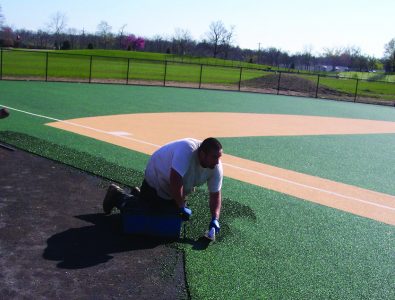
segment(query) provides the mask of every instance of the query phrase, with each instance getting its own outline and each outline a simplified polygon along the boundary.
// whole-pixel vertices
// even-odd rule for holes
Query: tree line
[[[119,49],[131,51],[135,50],[171,54],[179,56],[212,57],[267,65],[277,67],[310,71],[332,71],[343,70],[368,71],[383,69],[387,72],[395,72],[395,37],[385,45],[385,56],[379,59],[371,56],[364,55],[358,47],[352,47],[324,49],[322,54],[314,55],[311,49],[307,48],[301,53],[292,54],[274,47],[264,48],[256,50],[244,49],[234,45],[235,26],[227,26],[221,21],[211,22],[203,39],[199,41],[194,40],[188,30],[177,28],[171,37],[165,37],[158,35],[148,38],[125,32],[126,24],[122,26],[115,32],[109,22],[101,21],[97,26],[97,31],[92,33],[67,27],[65,14],[58,12],[52,15],[46,29],[34,31],[25,29],[14,29],[4,24],[4,19],[0,8],[0,46],[37,49]]]

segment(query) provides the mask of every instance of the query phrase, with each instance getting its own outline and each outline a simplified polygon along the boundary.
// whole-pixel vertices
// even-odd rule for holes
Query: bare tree
[[[385,46],[385,56],[387,60],[386,64],[389,71],[395,72],[395,38],[392,38]]]
[[[304,48],[302,55],[302,64],[303,64],[305,69],[310,71],[312,60],[312,53],[313,49],[312,45],[305,45]]]
[[[342,48],[325,48],[324,51],[324,55],[327,61],[332,67],[329,71],[335,71],[336,67],[337,66],[341,65],[340,59],[341,53],[345,52],[344,51]]]
[[[48,27],[53,34],[55,38],[55,48],[59,50],[61,46],[60,40],[60,36],[63,32],[65,29],[67,25],[67,18],[65,14],[59,11],[57,12],[51,16],[50,21],[48,25]]]
[[[50,36],[46,31],[42,30],[38,30],[36,36],[36,47],[41,48],[48,48],[48,45],[50,40]]]
[[[78,40],[78,30],[75,28],[69,28],[67,31],[68,40],[70,43],[70,48],[72,49],[76,48]]]
[[[224,58],[227,59],[228,57],[229,50],[231,46],[232,42],[233,44],[235,26],[233,24],[228,31],[227,29],[222,39],[222,43],[224,50]]]
[[[124,32],[127,25],[128,24],[123,24],[120,28],[118,32],[118,38],[119,44],[119,48],[122,49],[122,43],[125,36]]]
[[[145,51],[150,52],[169,53],[170,53],[171,46],[171,42],[167,40],[164,36],[159,35],[155,35],[153,38],[149,39],[146,40],[145,47]]]
[[[103,43],[105,49],[106,49],[108,44],[110,41],[112,36],[111,32],[112,28],[106,21],[102,21],[98,24],[97,29],[97,34],[101,36]]]
[[[193,43],[193,40],[191,34],[189,30],[182,29],[180,28],[175,28],[175,33],[172,39],[173,47],[173,52],[178,54],[180,55],[184,55],[189,52],[190,48]]]
[[[265,54],[266,58],[270,65],[279,67],[279,60],[281,52],[281,50],[274,47],[270,47],[264,51],[264,56]]]
[[[2,8],[0,4],[0,30],[3,26],[4,20],[5,19],[2,13]]]
[[[209,44],[211,44],[213,49],[213,57],[216,58],[220,50],[220,46],[223,45],[224,41],[229,40],[229,33],[222,21],[216,21],[211,23],[209,27],[209,31],[205,34],[208,39]],[[231,34],[230,37],[232,36]]]

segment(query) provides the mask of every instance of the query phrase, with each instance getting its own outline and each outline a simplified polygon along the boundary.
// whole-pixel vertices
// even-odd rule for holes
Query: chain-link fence
[[[309,97],[378,104],[395,106],[395,82],[382,81],[334,76],[325,74],[299,73],[276,70],[255,68],[243,66],[223,66],[192,62],[186,62],[170,60],[152,60],[123,57],[113,57],[52,52],[1,49],[0,62],[0,80],[24,80],[57,81],[96,83],[106,83],[152,85],[228,90]]]

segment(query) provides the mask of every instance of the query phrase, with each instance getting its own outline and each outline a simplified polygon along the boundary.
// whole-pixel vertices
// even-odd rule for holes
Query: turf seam
[[[183,265],[184,281],[187,298],[188,300],[192,299],[191,296],[190,289],[187,278],[186,265],[186,251],[185,249],[181,249],[182,253],[183,263]],[[183,238],[186,239],[186,225],[184,221],[183,228]]]
[[[20,151],[23,151],[36,156],[44,158],[56,163],[61,164],[65,166],[70,167],[80,172],[83,172],[87,174],[107,181],[117,183],[123,185],[125,185],[125,183],[117,181],[109,177],[103,176],[105,175],[100,175],[98,174],[93,171],[85,170],[87,169],[80,168],[72,164],[69,164],[61,160],[57,160],[49,156],[40,155],[39,153],[35,152],[32,151],[25,148],[10,144],[0,139],[1,142],[11,146]]]
[[[5,139],[0,135],[0,142],[4,143],[8,146],[9,145],[17,150],[24,151],[33,155],[45,158],[51,161],[70,167],[74,169],[107,181],[117,183],[117,184],[129,186],[129,184],[125,182],[117,180],[113,178],[109,177],[104,174],[100,174],[99,172],[82,167],[78,167],[75,163],[75,161],[71,161],[71,163],[68,163],[61,159],[57,159],[50,155],[43,154],[39,151],[35,151],[35,149],[29,150],[29,148],[21,146],[14,142],[9,141],[7,138]],[[32,137],[44,143],[50,146],[51,143],[38,138]],[[13,134],[15,132],[9,131],[2,131],[5,132]],[[86,154],[91,156],[89,153],[79,152],[81,154]],[[107,161],[105,161],[109,164],[113,164]],[[25,135],[26,137],[30,137],[29,135]]]

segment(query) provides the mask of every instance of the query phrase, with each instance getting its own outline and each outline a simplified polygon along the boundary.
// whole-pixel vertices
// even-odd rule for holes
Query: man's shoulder
[[[223,166],[221,161],[219,161],[219,162],[215,167],[214,169],[216,174],[222,177],[223,175]]]
[[[180,143],[185,144],[198,147],[199,145],[200,147],[201,142],[200,140],[193,138],[184,138],[177,141]]]
[[[213,169],[207,168],[200,168],[200,171],[204,173],[206,173],[209,178],[214,177],[220,178],[223,177],[223,166],[221,161],[219,161],[219,162]]]
[[[193,138],[183,138],[169,143],[164,146],[167,147],[178,149],[178,148],[185,149],[189,149],[192,151],[198,149],[201,143],[202,142],[198,140]]]

